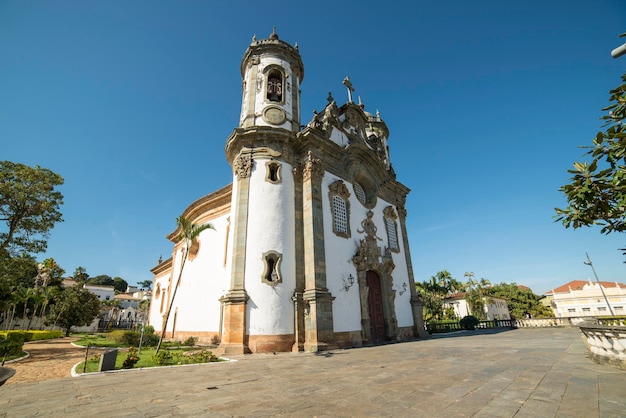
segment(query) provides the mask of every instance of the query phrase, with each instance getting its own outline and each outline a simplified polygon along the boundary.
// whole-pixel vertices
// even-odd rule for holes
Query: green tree
[[[83,284],[89,280],[89,276],[85,268],[81,266],[80,266],[75,269],[75,270],[72,277],[77,283],[82,284]]]
[[[126,292],[127,288],[128,288],[128,284],[123,278],[119,277],[115,277],[114,279],[113,277],[113,284],[116,294],[117,292],[122,293]]]
[[[422,300],[423,304],[423,317],[425,321],[443,319],[449,319],[453,314],[446,311],[443,306],[445,298],[452,293],[456,292],[461,287],[458,281],[454,279],[448,271],[445,269],[436,273],[435,276],[431,276],[430,281],[416,282],[416,289]]]
[[[177,237],[178,242],[183,242],[183,251],[181,265],[176,283],[173,290],[163,322],[162,331],[155,352],[155,356],[159,351],[163,340],[165,336],[168,322],[183,271],[191,246],[197,239],[201,232],[208,229],[215,229],[212,225],[208,223],[203,225],[196,225],[181,215],[176,221],[177,221],[179,233]]]
[[[542,297],[533,293],[531,289],[523,286],[519,286],[515,283],[501,283],[490,287],[486,292],[492,296],[506,299],[511,315],[515,318],[524,318],[528,316],[535,318],[545,318],[554,317],[553,310],[549,307],[544,305],[541,301]]]
[[[65,330],[65,335],[69,336],[72,327],[77,326],[88,326],[100,314],[100,302],[97,296],[87,290],[76,287],[69,287],[62,291],[57,297],[50,313],[54,323]]]
[[[140,287],[141,289],[150,290],[151,290],[152,284],[153,284],[153,280],[145,280],[137,283]]]
[[[114,286],[114,279],[107,275],[99,275],[94,277],[87,280],[85,284],[96,285]]]
[[[4,222],[5,230],[0,231],[0,254],[8,255],[14,257],[22,253],[39,253],[46,250],[49,233],[56,223],[63,220],[59,208],[63,201],[63,195],[54,188],[63,184],[63,178],[50,170],[38,166],[32,167],[22,164],[5,161],[0,161],[0,221]]]
[[[626,88],[626,73],[622,77],[622,84],[615,89],[610,91],[610,105],[602,109],[608,113],[602,117],[604,130],[597,133],[590,146],[583,146],[590,150],[585,154],[590,157],[592,161],[574,162],[574,169],[568,171],[572,176],[569,183],[558,189],[565,194],[568,204],[565,209],[556,208],[556,221],[561,222],[567,228],[577,228],[585,226],[602,225],[601,233],[622,232],[626,231],[625,217],[626,213]]]
[[[490,287],[491,283],[486,279],[483,278],[479,281],[474,279],[475,276],[473,272],[466,272],[463,276],[467,278],[465,299],[470,307],[471,315],[475,316],[481,320],[485,320],[485,304],[490,302],[489,298],[486,294],[486,289]]]

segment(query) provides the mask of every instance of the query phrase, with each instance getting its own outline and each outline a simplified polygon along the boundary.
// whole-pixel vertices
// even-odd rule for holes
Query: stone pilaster
[[[402,206],[397,208],[402,238],[404,253],[406,261],[411,299],[412,314],[414,322],[414,333],[416,337],[429,337],[428,333],[424,330],[423,311],[423,307],[422,302],[416,292],[414,276],[408,240],[406,225],[407,210]]]
[[[294,195],[295,219],[295,228],[296,264],[295,269],[296,281],[294,294],[292,298],[294,305],[294,344],[291,351],[299,352],[304,350],[304,343],[305,337],[304,333],[305,309],[303,294],[305,287],[305,260],[304,249],[303,226],[303,210],[302,191],[303,187],[302,180],[302,171],[298,168],[293,169],[295,191]]]
[[[252,171],[253,161],[251,155],[240,155],[233,161],[233,167],[237,180],[237,194],[234,199],[233,243],[231,281],[229,292],[220,300],[224,305],[224,326],[221,342],[215,353],[221,354],[241,354],[251,352],[247,346],[246,327],[246,305],[248,298],[244,285],[246,252],[247,228],[249,205],[249,198],[250,176]]]
[[[326,349],[329,341],[333,340],[333,325],[332,302],[333,298],[327,288],[326,277],[323,213],[323,205],[321,189],[324,171],[321,162],[318,158],[314,158],[310,150],[303,166],[302,197],[304,260],[304,268],[305,290],[303,294],[303,299],[305,306],[305,333],[304,350],[313,352]]]

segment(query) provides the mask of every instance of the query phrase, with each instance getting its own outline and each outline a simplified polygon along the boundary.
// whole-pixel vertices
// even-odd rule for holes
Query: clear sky
[[[516,281],[541,294],[571,280],[593,278],[592,270],[583,264],[588,251],[601,280],[626,282],[626,259],[618,249],[626,246],[626,235],[601,235],[599,227],[569,230],[554,222],[554,208],[567,204],[558,189],[568,181],[568,171],[601,127],[601,111],[626,68],[626,58],[612,59],[610,51],[625,41],[617,36],[626,30],[626,5],[622,0],[576,1],[319,1],[315,2],[185,1],[0,1],[0,159],[49,168],[64,177],[64,222],[53,228],[47,252],[37,258],[53,257],[70,274],[80,265],[92,276],[103,274],[122,277],[132,284],[149,278],[159,256],[170,257],[173,246],[164,237],[175,229],[175,220],[192,201],[233,181],[224,153],[225,140],[238,123],[241,95],[240,61],[252,37],[267,38],[275,24],[281,40],[298,44],[305,67],[301,104],[303,124],[325,106],[329,90],[341,106],[348,98],[341,81],[348,74],[368,111],[378,110],[390,129],[391,160],[400,181],[410,188],[407,224],[416,281],[424,281],[445,268],[460,281],[468,270],[495,283]]]

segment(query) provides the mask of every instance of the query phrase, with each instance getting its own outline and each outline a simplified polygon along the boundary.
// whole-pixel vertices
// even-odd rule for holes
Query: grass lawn
[[[124,347],[125,345],[121,343],[108,338],[107,339],[107,334],[72,334],[73,337],[79,337],[79,340],[75,341],[74,344],[87,347],[85,346],[108,348],[113,348]],[[128,347],[128,345],[125,346]]]
[[[172,349],[160,349],[161,362],[158,362],[154,360],[155,348],[149,347],[147,348],[142,348],[141,353],[138,354],[139,360],[134,366],[134,368],[156,367],[163,366],[187,364],[198,364],[200,363],[224,361],[214,356],[208,351],[197,348],[191,347]],[[94,352],[94,355],[90,355],[87,364],[85,372],[87,373],[99,371],[100,353]],[[121,369],[128,352],[127,348],[118,351],[116,362],[116,370]],[[83,361],[74,369],[79,373],[83,373],[84,365]]]

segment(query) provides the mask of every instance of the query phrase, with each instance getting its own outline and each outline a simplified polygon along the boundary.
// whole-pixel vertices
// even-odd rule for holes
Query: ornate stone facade
[[[217,353],[237,353],[279,351],[318,351],[335,347],[358,346],[423,336],[420,299],[416,296],[405,221],[406,213],[404,207],[409,189],[398,181],[391,163],[388,143],[389,131],[379,113],[373,115],[351,100],[354,89],[347,77],[344,83],[349,89],[349,101],[339,107],[330,93],[326,106],[304,127],[299,126],[300,86],[305,72],[298,49],[281,40],[275,31],[266,40],[253,39],[241,62],[243,99],[240,123],[226,141],[226,157],[233,170],[233,185],[212,200],[221,204],[229,198],[228,207],[194,203],[182,214],[194,222],[211,222],[216,229],[200,236],[195,257],[186,264],[177,300],[175,324],[168,324],[169,336],[179,339],[194,335],[219,345]],[[164,289],[152,302],[154,307],[166,306],[181,258],[175,249],[172,257],[155,268],[155,288]],[[149,319],[156,330],[162,327],[160,309],[154,308]]]

